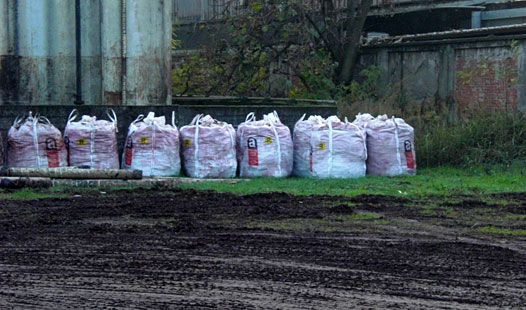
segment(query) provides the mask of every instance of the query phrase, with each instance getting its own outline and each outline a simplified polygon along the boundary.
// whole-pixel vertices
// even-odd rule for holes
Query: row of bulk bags
[[[37,115],[33,116],[29,111],[29,116],[25,119],[17,118],[9,130],[7,137],[7,167],[37,168],[50,168],[63,167],[67,166],[67,151],[61,133],[57,128],[53,126],[47,118]]]
[[[367,149],[366,144],[366,135],[364,130],[358,126],[345,120],[341,121],[337,116],[332,116],[326,119],[319,116],[312,116],[305,120],[305,114],[296,124],[294,130],[294,175],[302,177],[335,178],[355,178],[365,176],[366,170]]]
[[[191,177],[202,178],[232,178],[236,176],[237,165],[236,154],[236,133],[232,125],[215,120],[209,115],[200,114],[196,116],[190,124],[181,128],[183,166],[186,174]]]
[[[383,176],[410,175],[416,174],[416,155],[414,147],[414,129],[402,119],[394,117],[390,118],[386,115],[381,115],[371,120],[368,115],[357,122],[363,122],[367,135],[367,147],[368,151],[367,170],[368,174]]]
[[[114,111],[110,109],[107,113],[109,120],[99,120],[94,116],[83,115],[77,122],[78,110],[73,110],[68,118],[64,133],[64,138],[68,151],[68,166],[93,169],[119,169],[117,134],[117,118]]]
[[[164,116],[156,117],[154,112],[150,112],[145,119],[142,114],[130,125],[128,131],[122,158],[122,164],[124,169],[131,169],[142,170],[144,176],[168,176],[179,175],[181,168],[180,156],[179,133],[175,124],[175,112],[172,113],[172,124],[167,124]]]
[[[293,166],[293,146],[291,134],[289,129],[286,125],[282,124],[276,112],[264,116],[263,120],[257,121],[255,117],[254,113],[250,113],[244,122],[239,125],[237,131],[237,138],[239,170],[240,177],[286,177],[291,175]]]
[[[366,167],[368,174],[390,176],[416,173],[413,128],[401,119],[382,115],[375,118],[368,114],[359,114],[353,123],[343,122],[334,116],[327,119],[313,116],[306,120],[300,119],[295,127],[293,144],[288,127],[282,124],[275,112],[264,116],[263,120],[257,121],[253,113],[249,114],[236,133],[231,125],[217,121],[208,116],[198,115],[191,124],[181,129],[184,167],[187,174],[194,177],[234,177],[236,169],[236,145],[240,177],[287,177],[293,169],[296,176],[317,177],[355,177],[362,176]],[[52,125],[47,118],[30,114],[25,120],[17,118],[8,133],[7,167],[19,167],[40,168],[72,166],[103,169],[119,167],[117,151],[117,120],[114,112],[108,115],[110,121],[98,120],[94,117],[84,116],[77,122],[78,113],[74,110],[68,119],[65,132],[65,144],[59,130]],[[130,125],[123,155],[123,168],[143,170],[145,176],[179,175],[181,165],[179,155],[179,135],[172,116],[172,125],[167,125],[164,117],[157,117],[150,112],[146,118],[140,117]]]

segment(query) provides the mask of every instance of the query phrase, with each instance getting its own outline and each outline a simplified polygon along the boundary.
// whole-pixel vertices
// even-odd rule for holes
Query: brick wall
[[[458,118],[462,112],[472,109],[503,109],[507,111],[526,110],[526,35],[514,35],[505,37],[494,36],[479,38],[465,38],[420,42],[396,43],[365,47],[360,60],[362,66],[376,65],[383,68],[378,87],[382,93],[391,96],[400,94],[409,102],[424,104],[428,102],[447,103],[451,118]]]
[[[455,64],[456,74],[454,97],[460,110],[471,109],[504,109],[510,111],[516,109],[518,104],[518,93],[517,89],[518,77],[517,57],[508,57],[501,59],[471,59],[462,57],[458,57]]]

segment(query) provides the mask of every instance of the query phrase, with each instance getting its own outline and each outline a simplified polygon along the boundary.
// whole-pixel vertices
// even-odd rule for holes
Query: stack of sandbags
[[[366,170],[367,149],[366,146],[366,135],[364,130],[358,126],[345,120],[341,121],[337,116],[332,116],[326,119],[319,116],[312,116],[304,120],[305,114],[296,124],[294,130],[294,175],[304,177],[333,178],[355,178],[365,176]]]
[[[204,116],[201,114],[196,116],[190,124],[181,128],[183,165],[186,174],[191,177],[202,178],[232,178],[236,176],[237,165],[236,156],[236,133],[232,125],[215,120],[209,115]]]
[[[291,174],[293,166],[293,147],[291,135],[289,128],[281,122],[276,112],[264,116],[264,120],[256,121],[254,114],[252,112],[247,116],[246,121],[240,124],[237,130],[238,148],[238,157],[241,177],[286,177]]]
[[[63,167],[67,166],[67,152],[60,131],[50,123],[48,119],[39,115],[33,116],[31,111],[25,121],[17,118],[8,132],[7,141],[8,145],[7,154],[7,166],[10,168],[50,168]]]
[[[367,163],[367,173],[374,175],[390,176],[403,175],[403,174],[412,175],[416,174],[416,156],[414,146],[414,129],[402,119],[393,117],[389,118],[385,115],[381,115],[369,122],[366,127],[368,156]]]
[[[69,116],[64,135],[69,152],[69,166],[96,169],[119,169],[117,137],[117,118],[114,111],[110,109],[107,114],[111,121],[99,120],[94,116],[91,117],[86,115],[82,116],[80,120],[75,122],[75,120],[78,116],[78,112],[74,109]]]
[[[124,169],[129,169],[142,170],[144,176],[176,176],[180,174],[181,165],[180,156],[179,132],[175,124],[175,114],[172,112],[172,124],[166,124],[166,120],[164,116],[156,117],[154,112],[150,112],[145,119],[141,114],[129,127],[125,147],[122,160]]]

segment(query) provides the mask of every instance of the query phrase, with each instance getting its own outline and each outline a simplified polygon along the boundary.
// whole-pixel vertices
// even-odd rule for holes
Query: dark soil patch
[[[526,302],[526,254],[492,243],[482,244],[464,240],[412,237],[394,232],[389,235],[311,232],[307,233],[262,229],[247,229],[229,225],[229,221],[248,220],[318,219],[334,215],[351,214],[356,209],[395,214],[408,218],[415,215],[409,199],[381,196],[359,196],[352,198],[321,196],[302,197],[276,193],[243,196],[205,191],[155,190],[116,191],[103,195],[92,192],[77,192],[82,197],[25,201],[0,201],[0,308],[105,308],[124,309],[137,308],[254,309],[335,309],[358,308],[442,309],[481,309],[495,307],[521,308]],[[342,202],[352,202],[356,207],[349,207]]]

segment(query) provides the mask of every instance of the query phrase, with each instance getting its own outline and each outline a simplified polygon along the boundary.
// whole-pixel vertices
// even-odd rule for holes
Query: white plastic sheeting
[[[304,120],[305,115],[295,124],[294,135],[294,167],[293,174],[302,177],[335,178],[355,178],[365,176],[366,170],[367,149],[366,146],[366,135],[364,130],[358,126],[347,121],[341,121],[337,116],[332,116],[326,119],[319,116],[311,116],[306,120]]]
[[[31,111],[25,121],[17,118],[8,132],[7,141],[8,145],[7,154],[7,166],[10,168],[50,168],[63,167],[67,166],[67,153],[62,136],[59,130],[51,124],[47,118],[38,115],[33,116]]]
[[[78,110],[73,110],[69,116],[64,135],[69,152],[69,166],[96,169],[119,169],[117,137],[117,118],[114,111],[110,109],[107,114],[111,121],[99,120],[94,116],[83,115],[79,121],[74,121],[78,116]]]
[[[368,150],[367,173],[374,175],[393,176],[406,174],[411,175],[416,174],[416,155],[414,147],[414,129],[402,119],[393,117],[389,118],[385,115],[380,115],[375,119],[368,123],[366,128],[367,134],[367,146]]]
[[[367,113],[363,114],[359,113],[356,117],[353,123],[361,128],[365,128],[369,122],[370,122],[375,119],[372,115]]]
[[[236,133],[232,125],[215,120],[209,115],[204,116],[201,114],[195,117],[190,125],[181,128],[183,165],[186,174],[191,177],[202,178],[232,178],[236,176],[237,165],[236,154]]]
[[[244,122],[239,125],[237,130],[238,148],[238,157],[240,169],[240,177],[287,177],[292,173],[293,163],[293,145],[290,130],[286,125],[282,124],[276,112],[264,116],[264,120],[256,121],[254,113],[249,114]]]
[[[181,167],[180,154],[179,133],[175,123],[175,113],[172,113],[172,124],[166,124],[166,120],[164,116],[156,117],[154,112],[150,112],[145,119],[141,114],[129,127],[125,147],[123,153],[122,163],[124,169],[134,169],[143,171],[143,176],[176,176],[180,174]]]

